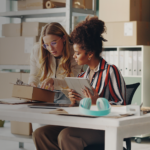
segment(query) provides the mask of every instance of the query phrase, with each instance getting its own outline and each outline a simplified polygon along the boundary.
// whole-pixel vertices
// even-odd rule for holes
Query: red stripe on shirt
[[[103,70],[102,72],[101,68],[104,68],[105,64],[105,60],[103,59],[102,58],[102,62],[100,70],[101,70],[99,75],[97,84],[96,88],[96,92],[100,91],[99,90],[100,84],[102,78]]]
[[[114,98],[115,102],[118,102],[119,101],[114,92],[110,81],[109,82],[109,89],[112,96]]]

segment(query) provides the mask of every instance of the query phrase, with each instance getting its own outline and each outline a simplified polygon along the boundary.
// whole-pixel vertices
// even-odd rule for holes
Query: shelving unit
[[[20,18],[22,22],[24,22],[26,18],[32,18],[49,17],[58,17],[63,16],[67,18],[66,24],[67,28],[66,31],[69,33],[71,33],[72,29],[72,23],[71,25],[72,20],[72,16],[83,16],[92,15],[96,15],[96,0],[93,0],[92,10],[82,9],[76,8],[72,8],[72,0],[66,0],[66,7],[62,8],[43,9],[39,10],[32,10],[16,11],[4,12],[0,13],[0,17],[5,17],[16,18]]]
[[[92,15],[96,15],[96,0],[93,0],[92,10],[82,9],[76,8],[72,8],[72,0],[66,0],[66,7],[60,8],[44,9],[34,10],[30,10],[16,11],[2,12],[0,13],[0,17],[16,18],[20,18],[21,20],[21,22],[25,22],[27,18],[39,18],[46,17],[44,18],[55,17],[66,17],[66,31],[70,34],[72,30],[72,16],[83,16]],[[31,68],[29,66],[15,65],[16,66],[10,65],[0,65],[0,69],[27,69]],[[17,0],[9,0],[12,1],[19,1]]]
[[[139,105],[143,102],[143,106],[150,107],[150,103],[149,99],[150,95],[149,88],[150,90],[150,77],[149,79],[150,69],[149,65],[150,63],[150,57],[149,59],[150,53],[150,46],[146,46],[140,45],[138,46],[108,46],[104,46],[104,50],[111,51],[113,50],[117,51],[118,54],[117,65],[116,65],[119,69],[119,52],[122,51],[128,50],[133,51],[131,50],[137,49],[142,52],[142,69],[141,74],[139,77],[138,75],[136,76],[134,75],[133,77],[132,75],[128,76],[123,76],[125,80],[126,84],[130,84],[138,82],[140,82],[140,85],[137,90],[133,98],[132,103],[132,104],[136,104],[135,103]]]

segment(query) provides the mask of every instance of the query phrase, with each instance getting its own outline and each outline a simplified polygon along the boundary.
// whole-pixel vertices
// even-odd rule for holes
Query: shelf
[[[26,70],[30,70],[30,66],[28,65],[0,65],[0,69],[15,69]]]
[[[33,18],[48,17],[65,17],[66,15],[66,10],[67,12],[66,8],[54,8],[50,9],[46,9],[32,10],[14,11],[6,12],[2,12],[0,13],[0,17],[4,17],[17,18],[22,18],[20,17],[27,18]],[[87,10],[75,8],[72,8],[72,15],[75,16],[85,16],[90,14],[91,15],[95,15],[95,11],[91,10]]]
[[[129,76],[123,75],[123,77],[136,78],[141,78],[143,76],[132,76],[134,75]]]

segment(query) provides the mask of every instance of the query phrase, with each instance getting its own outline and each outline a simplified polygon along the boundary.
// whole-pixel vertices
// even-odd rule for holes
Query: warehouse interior
[[[60,23],[69,35],[75,27],[89,15],[93,16],[97,15],[99,19],[105,22],[106,32],[102,36],[108,41],[103,43],[103,51],[101,55],[108,63],[113,64],[118,67],[124,79],[126,85],[137,83],[140,83],[132,98],[132,105],[143,106],[143,109],[150,107],[150,99],[149,101],[150,93],[149,91],[150,87],[150,66],[149,68],[150,60],[150,0],[0,0],[0,105],[2,99],[6,99],[10,100],[12,97],[12,92],[15,84],[18,79],[28,84],[30,69],[30,57],[33,47],[40,39],[40,35],[43,28],[47,23],[56,22]],[[22,122],[6,120],[0,120],[0,150],[31,150],[36,149],[32,140],[32,124],[29,122]],[[150,150],[150,132],[148,133],[131,137],[131,150]],[[125,141],[122,145],[126,145]],[[22,139],[21,142],[17,139]]]

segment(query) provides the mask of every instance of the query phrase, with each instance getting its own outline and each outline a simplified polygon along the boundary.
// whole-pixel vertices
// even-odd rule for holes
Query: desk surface
[[[52,114],[43,114],[53,110],[54,109],[43,109],[29,108],[26,104],[20,105],[10,105],[0,104],[0,119],[8,120],[13,121],[29,122],[56,125],[68,126],[73,127],[87,128],[100,129],[107,127],[111,126],[112,127],[119,127],[128,126],[133,124],[137,124],[143,122],[150,122],[150,114],[149,114],[142,116],[133,116],[116,119],[112,118],[108,118],[100,117],[96,118],[78,117],[67,116],[63,116]],[[78,107],[63,107],[66,111],[72,114],[80,114],[79,109]],[[115,108],[112,108],[112,111],[110,115],[115,115],[120,114],[115,112]],[[95,109],[95,106],[93,106],[93,109]]]
[[[13,121],[28,122],[39,123],[43,124],[56,125],[67,126],[72,127],[85,128],[92,129],[105,130],[105,150],[118,150],[122,149],[123,143],[123,138],[131,137],[136,135],[145,134],[150,132],[150,114],[147,114],[143,116],[133,116],[121,118],[117,119],[100,117],[96,118],[79,117],[67,116],[63,116],[52,114],[45,114],[52,110],[48,109],[41,109],[29,108],[26,104],[22,105],[8,105],[0,104],[0,119]],[[63,107],[68,113],[75,114],[80,114],[79,111],[79,107],[69,107],[65,108]],[[116,108],[112,108],[110,115],[117,115],[120,113],[116,112]],[[96,105],[95,108],[93,105],[93,109],[95,109]]]

